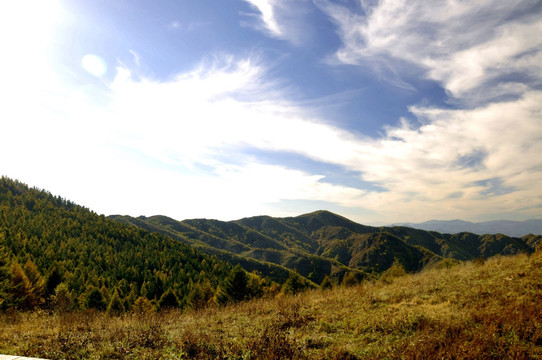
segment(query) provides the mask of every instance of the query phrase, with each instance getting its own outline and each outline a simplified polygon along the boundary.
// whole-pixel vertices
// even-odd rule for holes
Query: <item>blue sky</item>
[[[253,215],[290,216],[325,208],[367,225],[458,218],[473,221],[504,219],[516,220],[542,218],[542,1],[434,1],[305,0],[143,1],[24,0],[0,4],[0,38],[3,49],[0,59],[1,124],[0,173],[62,196],[103,214],[165,215],[178,219],[203,217],[230,220]]]

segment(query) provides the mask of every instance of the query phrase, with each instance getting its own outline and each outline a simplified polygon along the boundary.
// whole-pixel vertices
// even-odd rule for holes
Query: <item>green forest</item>
[[[193,307],[200,307],[212,302],[222,304],[238,301],[281,290],[278,285],[269,280],[245,271],[240,267],[218,260],[176,240],[130,225],[121,224],[46,191],[32,188],[20,182],[2,176],[0,183],[0,308],[25,310],[38,308],[55,309],[64,311],[90,308],[112,312],[121,312],[135,310]]]

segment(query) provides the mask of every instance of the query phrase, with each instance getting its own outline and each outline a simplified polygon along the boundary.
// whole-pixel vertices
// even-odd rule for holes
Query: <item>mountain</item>
[[[256,216],[228,222],[204,219],[195,219],[179,221],[162,216],[144,217],[112,216],[115,220],[136,225],[169,236],[234,264],[240,263],[249,270],[257,270],[276,279],[286,269],[293,270],[315,283],[320,283],[326,275],[339,281],[348,273],[354,272],[355,277],[361,278],[385,272],[395,264],[402,266],[407,272],[416,272],[428,266],[435,266],[447,259],[462,261],[475,259],[481,257],[487,258],[498,254],[531,253],[541,240],[542,236],[516,238],[503,235],[478,235],[471,233],[445,234],[400,226],[390,227],[374,227],[362,225],[328,211],[317,211],[295,217],[277,218],[266,216]]]
[[[406,226],[429,231],[435,231],[443,233],[450,233],[469,232],[480,235],[487,234],[495,234],[499,233],[513,237],[519,237],[530,234],[538,235],[542,234],[542,219],[533,219],[524,221],[513,221],[505,220],[481,222],[476,223],[460,220],[452,220],[446,221],[432,220],[421,223],[399,223],[394,225],[402,226]]]
[[[115,306],[125,309],[132,307],[138,298],[154,301],[159,306],[164,297],[168,299],[168,304],[190,305],[202,297],[208,300],[215,294],[226,295],[230,275],[235,273],[233,266],[201,252],[195,248],[154,231],[148,231],[142,227],[130,226],[117,222],[42,190],[31,188],[22,183],[2,177],[0,181],[0,309],[13,307],[27,309],[41,306],[55,298],[60,288],[64,299],[76,308],[92,307],[104,309],[113,298],[118,299]]]
[[[127,224],[135,225],[151,231],[156,231],[162,234],[190,245],[199,250],[233,264],[239,264],[249,272],[256,271],[280,283],[284,282],[293,271],[310,281],[319,284],[327,274],[333,278],[342,279],[346,273],[353,272],[358,278],[369,276],[360,270],[351,268],[332,258],[321,256],[317,253],[318,245],[312,238],[302,231],[303,227],[297,228],[289,225],[293,218],[277,219],[265,216],[244,219],[228,222],[205,219],[194,219],[179,221],[163,216],[141,217],[136,218],[125,216],[113,215],[111,219]],[[310,221],[304,226],[311,226]]]

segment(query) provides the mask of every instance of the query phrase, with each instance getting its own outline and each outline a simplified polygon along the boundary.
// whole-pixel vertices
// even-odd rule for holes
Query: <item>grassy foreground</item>
[[[322,291],[316,290],[293,296],[247,302],[223,308],[213,308],[185,313],[129,314],[113,318],[103,313],[83,312],[65,314],[13,313],[0,315],[0,353],[55,359],[292,359],[542,359],[542,252],[530,256],[496,257],[485,262],[473,262],[442,269],[426,270],[422,273]]]

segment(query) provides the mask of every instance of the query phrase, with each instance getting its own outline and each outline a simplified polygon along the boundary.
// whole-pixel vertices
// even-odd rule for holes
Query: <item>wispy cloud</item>
[[[256,22],[247,23],[270,37],[288,41],[299,46],[310,36],[311,29],[306,26],[306,21],[305,16],[313,4],[305,0],[245,0],[257,13],[250,13],[246,15],[258,18]]]
[[[264,30],[272,36],[280,38],[284,37],[284,31],[279,24],[276,15],[276,10],[280,2],[276,0],[245,0],[255,8],[259,13],[260,20]]]
[[[531,86],[541,85],[542,75],[541,39],[542,19],[538,15],[542,9],[540,2],[526,1],[480,1],[472,2],[450,1],[445,2],[401,1],[362,2],[362,12],[358,13],[326,0],[320,0],[316,2],[336,23],[344,45],[335,55],[335,59],[341,63],[372,66],[382,71],[388,71],[388,76],[392,77],[410,74],[417,69],[428,78],[439,82],[452,96],[472,104],[477,104],[503,96],[517,96],[523,93],[524,85]],[[520,83],[514,75],[519,73],[525,74]]]

